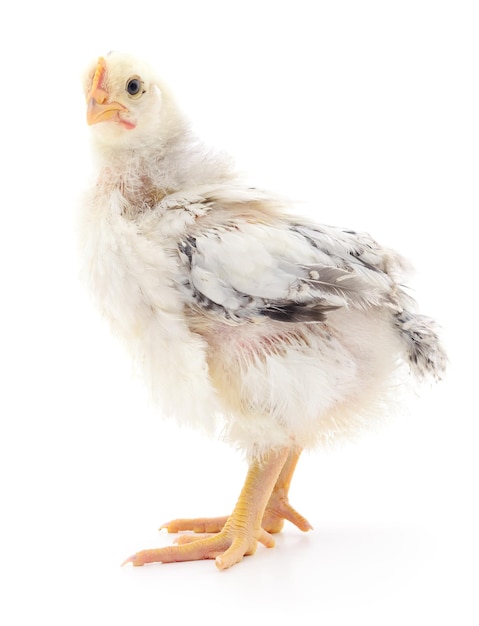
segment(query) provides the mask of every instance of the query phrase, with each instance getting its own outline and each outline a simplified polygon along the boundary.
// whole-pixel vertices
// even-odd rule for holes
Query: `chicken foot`
[[[274,547],[274,541],[270,534],[261,527],[263,516],[270,497],[288,457],[288,448],[268,453],[262,460],[253,461],[249,468],[246,480],[237,503],[231,515],[217,534],[176,545],[157,549],[143,550],[126,559],[124,564],[129,563],[138,566],[153,562],[171,562],[210,559],[214,559],[219,570],[225,569],[239,562],[244,556],[253,554],[256,550],[258,541],[267,547]]]
[[[311,524],[289,504],[288,495],[291,482],[301,451],[293,448],[289,453],[274,487],[264,512],[261,526],[267,533],[277,533],[281,531],[284,525],[284,519],[289,521],[305,532],[312,529]],[[198,534],[219,533],[228,521],[227,515],[222,517],[181,519],[173,520],[162,525],[160,529],[166,529],[170,533],[185,531],[192,531]],[[187,535],[181,537],[176,541],[180,544],[187,543],[195,539]]]

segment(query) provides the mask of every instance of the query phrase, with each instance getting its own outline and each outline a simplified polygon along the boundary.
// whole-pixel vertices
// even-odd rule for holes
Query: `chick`
[[[399,380],[405,375],[440,377],[447,361],[432,320],[415,312],[415,304],[402,286],[406,264],[398,254],[377,244],[368,234],[317,224],[293,215],[288,205],[271,194],[243,184],[227,157],[207,149],[194,135],[169,90],[146,64],[128,55],[114,52],[102,57],[89,69],[85,83],[88,122],[92,129],[92,144],[98,176],[82,207],[81,235],[86,274],[98,305],[141,368],[153,399],[165,415],[172,414],[184,424],[222,433],[221,437],[245,452],[249,466],[245,484],[230,517],[175,520],[164,525],[170,532],[193,530],[204,535],[182,535],[175,546],[138,552],[125,561],[137,564],[214,558],[219,569],[226,569],[256,551],[258,541],[268,547],[275,545],[271,534],[280,531],[286,519],[305,532],[312,525],[289,504],[288,490],[301,451],[372,424],[377,413],[386,410]]]

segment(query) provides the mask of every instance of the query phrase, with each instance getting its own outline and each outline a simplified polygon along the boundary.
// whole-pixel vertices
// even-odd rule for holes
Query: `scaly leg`
[[[312,529],[312,525],[289,504],[288,494],[294,472],[302,450],[296,448],[291,450],[278,478],[265,510],[262,523],[262,527],[270,533],[277,533],[281,531],[284,525],[284,520],[288,520],[295,525],[301,530],[305,532]]]
[[[296,448],[290,451],[275,485],[263,515],[262,528],[269,533],[277,533],[282,530],[285,518],[303,531],[312,530],[312,525],[289,504],[288,495],[291,482],[301,451]],[[219,533],[227,522],[228,516],[223,517],[208,518],[176,519],[162,525],[160,529],[167,529],[170,534],[183,531],[192,531],[196,533]],[[191,541],[190,536],[184,536],[177,543],[185,543]]]
[[[288,456],[288,448],[268,453],[262,460],[252,462],[248,471],[247,477],[234,511],[218,534],[186,543],[158,549],[144,550],[130,557],[124,562],[139,566],[152,562],[170,562],[209,559],[215,558],[218,569],[225,569],[239,562],[243,556],[253,554],[256,550],[258,541],[267,547],[274,547],[274,540],[261,526],[263,515],[272,492]]]

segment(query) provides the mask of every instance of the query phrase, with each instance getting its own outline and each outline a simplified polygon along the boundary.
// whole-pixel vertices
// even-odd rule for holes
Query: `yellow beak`
[[[115,101],[108,102],[109,94],[102,86],[103,81],[106,69],[106,64],[104,58],[100,57],[96,68],[91,87],[87,95],[87,121],[90,126],[97,123],[114,119],[118,121],[118,113],[128,111],[127,107]]]

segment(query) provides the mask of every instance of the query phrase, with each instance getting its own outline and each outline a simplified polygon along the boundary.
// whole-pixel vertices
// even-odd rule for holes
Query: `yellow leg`
[[[256,550],[258,541],[267,547],[274,547],[274,540],[261,526],[263,515],[272,492],[288,456],[288,448],[271,452],[261,460],[253,461],[249,468],[245,483],[233,512],[218,534],[186,543],[158,549],[144,550],[128,558],[125,562],[138,566],[153,562],[174,562],[215,558],[218,569],[225,569],[240,561],[244,556],[253,554]]]

